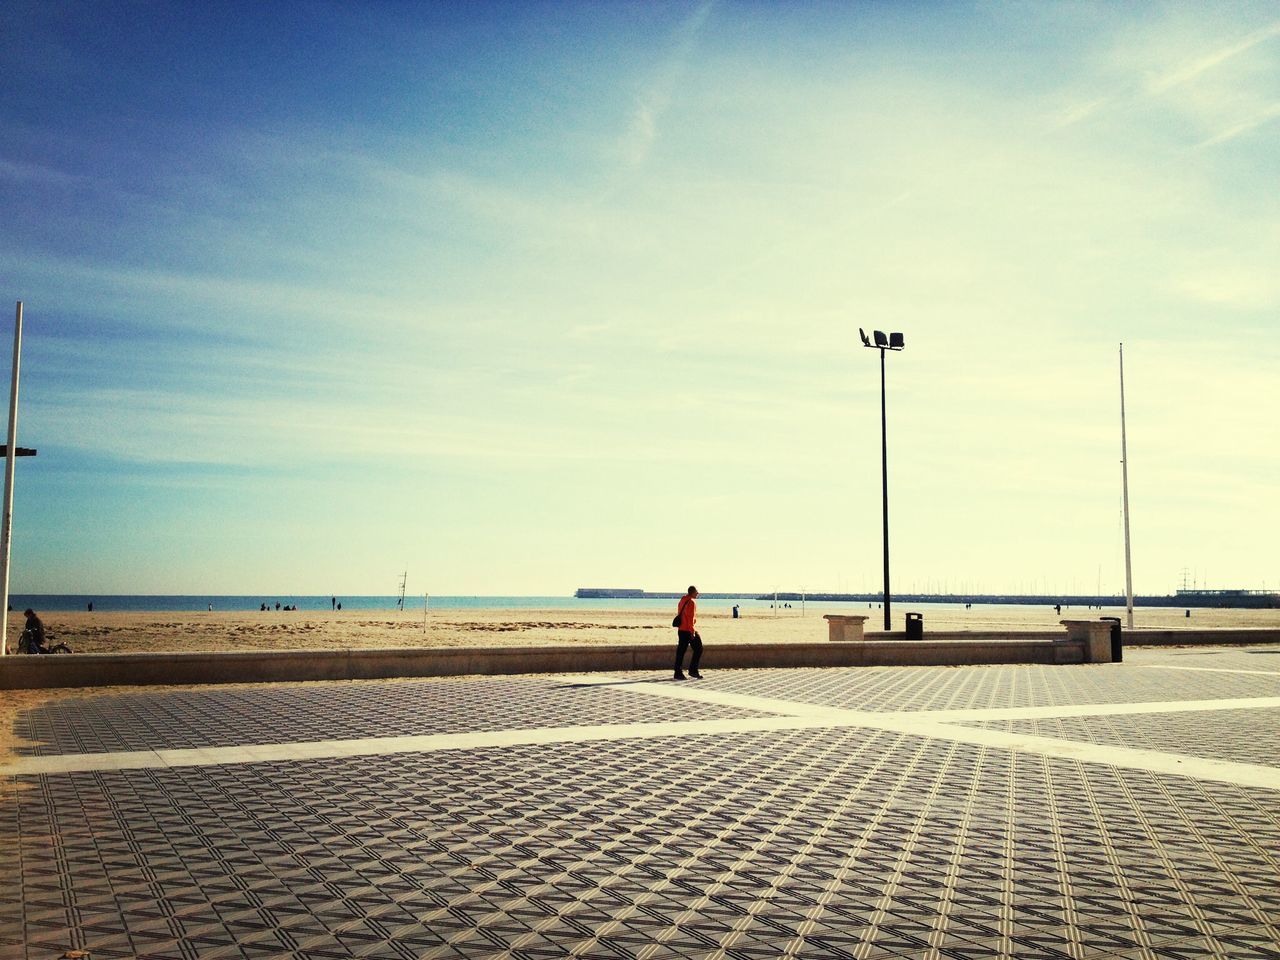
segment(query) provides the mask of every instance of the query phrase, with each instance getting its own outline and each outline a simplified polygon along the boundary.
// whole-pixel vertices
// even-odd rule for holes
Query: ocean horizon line
[[[95,594],[11,593],[9,607],[17,612],[29,607],[40,612],[116,612],[147,613],[248,612],[334,612],[340,605],[343,612],[424,612],[424,594],[303,595],[299,594]],[[563,609],[572,611],[609,610],[666,610],[680,594],[635,597],[576,597],[571,594],[479,594],[427,595],[425,610]],[[929,608],[963,606],[967,604],[995,607],[1060,606],[1064,609],[1124,609],[1124,597],[994,594],[943,595],[902,593],[892,596],[893,605]],[[801,595],[778,592],[777,607],[799,612],[807,607],[841,611],[881,609],[880,595]],[[773,595],[749,597],[739,594],[706,593],[700,597],[700,607],[709,611],[740,606],[744,612],[772,609]],[[1269,606],[1264,603],[1229,604],[1192,602],[1189,598],[1135,597],[1135,607]]]

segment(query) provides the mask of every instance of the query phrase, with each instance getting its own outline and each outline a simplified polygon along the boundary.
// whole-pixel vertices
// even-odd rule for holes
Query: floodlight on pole
[[[891,628],[891,600],[890,577],[888,503],[887,484],[887,429],[885,375],[885,353],[890,350],[901,351],[905,346],[903,333],[894,332],[887,336],[884,332],[877,330],[873,331],[874,343],[869,342],[865,332],[859,329],[864,346],[880,350],[881,394],[882,459],[882,505],[883,527],[883,593],[884,629],[888,632]]]

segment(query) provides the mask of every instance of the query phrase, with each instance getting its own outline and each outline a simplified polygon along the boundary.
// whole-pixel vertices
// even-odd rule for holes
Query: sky
[[[879,591],[882,559],[879,353],[861,347],[858,328],[903,332],[906,349],[886,356],[890,531],[894,591],[1114,593],[1124,592],[1119,347],[1123,341],[1134,590],[1280,587],[1280,435],[1280,4],[1268,3],[806,2],[207,3],[10,1],[0,7],[0,344],[9,342],[13,303],[25,302],[18,442],[40,452],[16,464],[11,589],[36,593],[393,594],[406,572],[408,594],[567,595],[580,585],[714,591]]]

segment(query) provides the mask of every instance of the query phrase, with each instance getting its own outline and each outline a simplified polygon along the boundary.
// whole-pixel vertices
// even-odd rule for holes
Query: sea
[[[396,595],[323,596],[275,594],[241,595],[101,595],[79,594],[14,594],[10,595],[9,608],[18,611],[29,608],[42,612],[86,611],[92,603],[94,612],[158,612],[237,611],[259,611],[264,603],[274,612],[275,604],[297,607],[299,611],[328,611],[338,602],[344,611],[391,611],[399,609],[400,597]],[[405,595],[402,608],[407,611],[440,610],[554,609],[568,611],[674,611],[677,599],[651,598],[604,599],[567,596],[422,596]],[[728,611],[737,604],[743,613],[772,610],[772,600],[720,599],[700,597],[699,608],[704,611]],[[806,606],[813,611],[855,614],[880,610],[880,604],[861,601],[809,601]],[[962,603],[894,602],[895,617],[901,610],[936,611],[963,609]],[[1027,611],[1027,605],[981,604],[983,611],[994,612],[1005,607],[1011,611]],[[787,612],[801,612],[801,602],[791,601]]]
[[[31,608],[39,612],[85,611],[92,602],[94,611],[139,612],[186,612],[207,611],[211,605],[215,611],[258,611],[264,603],[273,610],[277,602],[284,606],[296,606],[299,611],[332,609],[339,602],[343,610],[382,611],[399,609],[400,597],[396,595],[310,596],[279,594],[242,595],[140,595],[10,594],[10,607],[16,610]],[[403,597],[403,609],[422,611],[425,602],[429,609],[450,610],[538,609],[577,610],[673,610],[678,600],[654,598],[622,599],[582,599],[572,596],[442,596],[417,594]],[[770,601],[699,599],[700,609],[729,609],[736,603],[743,609],[770,609]],[[847,606],[865,608],[866,604],[853,603]],[[824,608],[843,604],[822,604]]]

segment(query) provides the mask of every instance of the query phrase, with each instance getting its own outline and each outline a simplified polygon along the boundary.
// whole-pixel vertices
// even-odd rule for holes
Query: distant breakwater
[[[998,594],[893,593],[891,598],[894,603],[1038,605],[1124,607],[1127,599],[1120,595]],[[1280,594],[1260,591],[1224,591],[1180,592],[1173,595],[1134,596],[1134,605],[1145,607],[1248,609],[1280,608]],[[883,601],[882,593],[804,593],[791,591],[763,592],[700,592],[699,597],[710,600],[743,600],[796,603],[801,602],[846,602],[875,603]],[[653,592],[632,588],[578,588],[574,596],[579,599],[602,599],[671,600],[684,596],[682,592]]]

